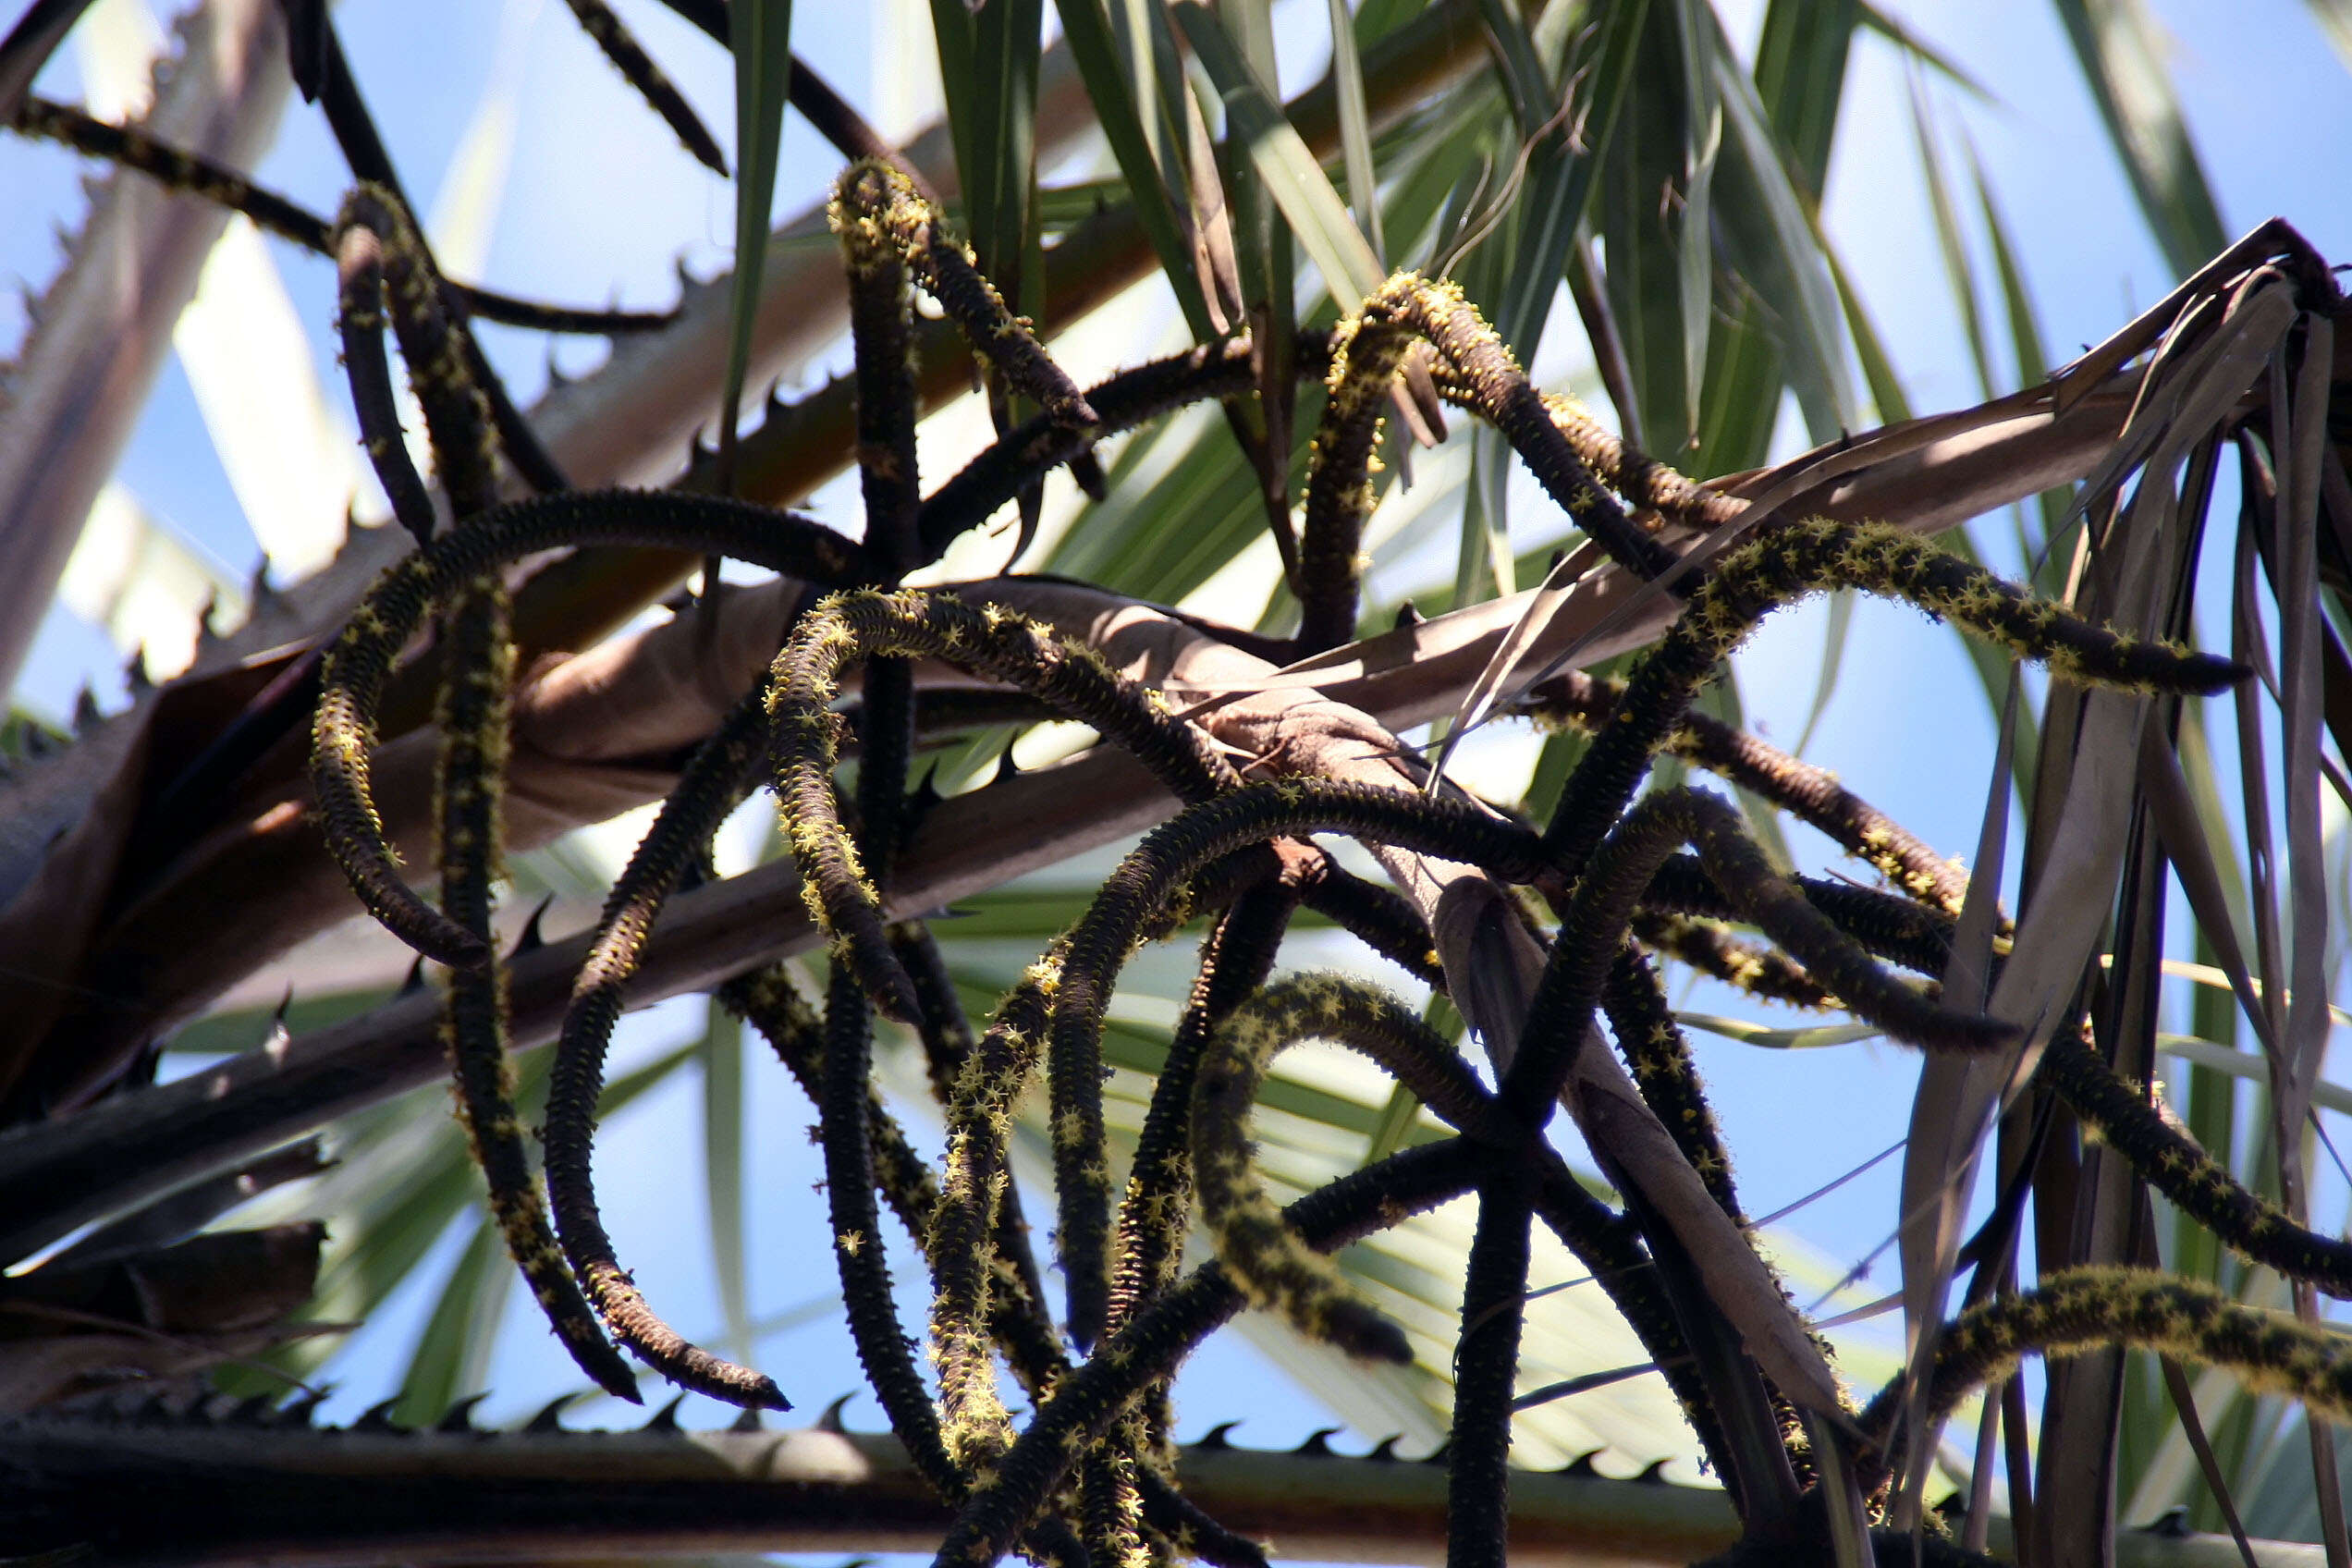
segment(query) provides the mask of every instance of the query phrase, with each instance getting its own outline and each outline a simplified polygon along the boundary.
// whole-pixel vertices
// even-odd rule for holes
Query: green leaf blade
[[[734,449],[764,269],[785,106],[790,82],[790,0],[736,0],[729,9],[729,31],[735,68],[737,147],[736,161],[735,265],[730,294],[728,360],[720,419],[721,472],[731,477]]]
[[[1386,281],[1379,262],[1313,154],[1214,15],[1195,0],[1181,0],[1172,9],[1185,38],[1222,99],[1230,122],[1248,153],[1254,170],[1343,310],[1353,310]]]

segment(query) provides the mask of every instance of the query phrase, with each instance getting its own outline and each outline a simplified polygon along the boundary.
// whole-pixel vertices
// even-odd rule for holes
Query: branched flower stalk
[[[496,500],[496,447],[491,410],[474,380],[465,330],[444,314],[438,278],[404,208],[390,191],[364,182],[344,205],[337,246],[343,274],[346,344],[377,343],[387,314],[402,350],[459,532],[466,531]],[[634,1401],[635,1378],[597,1325],[552,1232],[517,1116],[508,1047],[506,973],[493,953],[489,962],[449,972],[442,1033],[456,1081],[459,1115],[488,1188],[489,1207],[507,1245],[559,1338],[581,1368],[608,1392]],[[506,586],[494,571],[476,570],[460,583],[438,628],[445,670],[436,721],[443,741],[435,778],[443,920],[486,949],[490,938],[494,880],[504,872],[502,808],[513,658]],[[394,423],[369,432],[369,450],[393,496],[424,496]],[[379,416],[390,414],[389,384],[364,389],[363,375],[384,372],[380,352],[353,364],[354,386],[379,394]],[[433,531],[430,510],[402,519],[422,543]]]
[[[1305,776],[1259,781],[1216,741],[1213,709],[1186,717],[1084,641],[965,589],[900,587],[958,537],[1103,438],[1193,402],[1257,395],[1251,345],[1227,341],[1133,369],[1082,393],[1001,298],[912,178],[885,158],[860,157],[837,182],[831,214],[849,276],[864,540],[775,509],[687,494],[557,493],[497,502],[498,406],[474,388],[462,315],[509,302],[441,282],[388,187],[363,186],[333,230],[249,182],[34,99],[20,126],[206,192],[338,259],[349,374],[371,454],[418,548],[370,592],[323,660],[311,774],[329,846],[371,913],[451,974],[449,1031],[468,1121],[509,1243],[581,1363],[609,1388],[628,1380],[584,1302],[625,1347],[678,1384],[751,1406],[785,1403],[775,1381],[689,1343],[653,1312],[601,1225],[591,1168],[606,1050],[665,901],[704,868],[717,826],[766,776],[809,912],[831,942],[821,1011],[774,966],[733,978],[718,995],[764,1033],[817,1108],[833,1248],[864,1372],[921,1474],[957,1514],[939,1561],[967,1568],[1018,1550],[1041,1562],[1263,1561],[1183,1499],[1166,1471],[1169,1380],[1199,1339],[1249,1304],[1365,1359],[1411,1361],[1415,1344],[1350,1287],[1330,1249],[1464,1192],[1478,1205],[1455,1354],[1450,1561],[1464,1567],[1506,1560],[1511,1434],[1532,1227],[1546,1224],[1582,1259],[1640,1335],[1737,1497],[1759,1434],[1779,1476],[1823,1476],[1787,1397],[1727,1426],[1711,1378],[1758,1378],[1746,1351],[1689,1317],[1686,1252],[1645,1194],[1618,1208],[1584,1190],[1548,1139],[1599,1017],[1705,1206],[1745,1227],[1728,1151],[1652,963],[1669,956],[1770,998],[1847,1012],[1925,1050],[1991,1052],[2017,1033],[1893,971],[1941,972],[1967,889],[1961,871],[1826,773],[1692,712],[1693,700],[1763,617],[1812,593],[1849,588],[1910,602],[2077,683],[2183,695],[2242,679],[2238,664],[2116,634],[1887,526],[1770,519],[1682,582],[1674,623],[1623,685],[1564,672],[1510,705],[1592,736],[1548,824],[1532,827],[1468,800]],[[638,543],[749,561],[829,592],[794,617],[769,668],[694,754],[606,903],[559,1042],[545,1138],[557,1247],[539,1208],[503,1079],[503,983],[487,926],[511,654],[503,619],[507,569],[544,550]],[[916,667],[927,659],[1010,688],[1132,753],[1181,804],[1106,877],[1084,915],[1030,966],[977,1034],[924,917],[893,902],[892,872],[935,797],[917,790]],[[1655,523],[1717,528],[1742,508],[1627,447],[1573,401],[1541,393],[1454,285],[1401,273],[1298,359],[1329,367],[1294,582],[1304,618],[1292,641],[1232,632],[1241,646],[1312,655],[1354,637],[1380,410],[1409,365],[1503,436],[1572,520],[1636,578],[1660,578],[1674,561]],[[1341,975],[1282,974],[1292,916],[1313,909],[1435,987],[1451,979],[1424,908],[1348,873],[1317,839],[1336,837],[1470,867],[1549,906],[1533,998],[1495,1091],[1406,1002]],[[2335,1413],[2352,1398],[2328,1341],[2162,1277],[2090,1270],[1981,1303],[1945,1329],[1926,1397],[1936,1413],[2027,1354],[2130,1342],[2212,1364]],[[1390,1157],[1279,1210],[1257,1171],[1250,1119],[1274,1057],[1310,1037],[1366,1053],[1460,1135]],[[2042,1057],[2041,1080],[2181,1210],[2248,1256],[2328,1290],[2352,1289],[2352,1254],[2250,1194],[2065,1028]],[[374,805],[368,759],[386,680],[428,624],[443,668],[439,911],[405,884]],[[1122,1185],[1105,1135],[1102,1035],[1122,970],[1140,945],[1207,917],[1199,966]],[[1002,384],[1043,409],[925,496],[917,470],[911,309],[917,287],[936,299]],[[1635,792],[1661,751],[1719,772],[1880,871],[1891,891],[1779,873],[1721,798],[1689,788]],[[1047,1084],[1068,1349],[1050,1317],[1009,1161],[1015,1108],[1041,1073]],[[914,1027],[948,1130],[944,1167],[926,1170],[870,1080],[876,1010]],[[931,1282],[927,1381],[895,1312],[876,1194],[920,1245]],[[614,62],[706,162],[706,133],[601,5],[573,8]],[[424,406],[444,505],[407,463],[380,337],[390,326]],[[1900,1459],[1893,1391],[1831,1422],[1880,1472]],[[1001,1354],[1034,1406],[1017,1424],[996,1381]],[[859,750],[855,786],[839,781],[854,694]],[[1195,1231],[1218,1259],[1185,1277],[1178,1260]]]

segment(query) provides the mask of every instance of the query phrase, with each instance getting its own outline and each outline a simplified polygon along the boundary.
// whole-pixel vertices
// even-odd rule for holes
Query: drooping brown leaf
[[[287,1329],[285,1319],[310,1301],[315,1285],[324,1226],[305,1221],[260,1231],[211,1232],[142,1253],[83,1264],[55,1263],[0,1281],[0,1414],[14,1415],[129,1378],[180,1379],[230,1357],[251,1356],[290,1334],[318,1330]]]

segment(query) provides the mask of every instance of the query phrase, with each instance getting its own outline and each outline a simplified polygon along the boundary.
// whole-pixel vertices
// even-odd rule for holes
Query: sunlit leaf
[[[1851,632],[1855,594],[1836,594],[1831,598],[1825,621],[1822,657],[1815,690],[1796,741],[1791,752],[1801,756],[1807,753],[1818,726],[1836,690]]]
[[[1783,153],[1747,78],[1720,48],[1715,60],[1716,82],[1723,116],[1723,137],[1714,195],[1726,260],[1776,316],[1788,380],[1816,441],[1830,440],[1857,424],[1846,364],[1843,317],[1812,213],[1789,177]]]
[[[2164,58],[2167,47],[2162,25],[2142,0],[2053,0],[2144,215],[2174,273],[2186,276],[2223,247],[2227,237],[2199,156],[2189,136]]]
[[[1804,174],[1806,187],[1818,197],[1823,183],[1840,115],[1845,102],[1844,83],[1855,30],[1867,19],[1875,27],[1884,19],[1859,0],[1833,0],[1829,4],[1807,3],[1803,0],[1775,0],[1766,9],[1753,75],[1759,102],[1790,152],[1792,166]]]
[[[1947,285],[1982,396],[1990,398],[1996,394],[1996,383],[1973,264],[1969,258],[1945,169],[1943,153],[1926,94],[1915,76],[1909,84],[1913,128]]]
[[[790,80],[790,0],[741,0],[729,9],[729,36],[735,68],[736,109],[736,206],[734,217],[735,267],[731,282],[729,348],[720,413],[721,464],[731,462],[765,262],[784,110]]]
[[[1341,144],[1352,205],[1359,231],[1365,237],[1377,267],[1384,253],[1375,161],[1354,26],[1345,0],[1328,0],[1332,52],[1331,75],[1337,89]]]
[[[1216,17],[1195,0],[1178,0],[1171,9],[1187,41],[1221,97],[1230,122],[1266,190],[1320,272],[1332,298],[1350,308],[1377,290],[1385,278],[1378,261],[1317,162]]]
[[[729,1354],[740,1360],[751,1356],[753,1341],[744,1247],[746,1218],[743,1132],[745,1110],[742,1028],[739,1021],[714,998],[707,1002],[704,1032],[696,1047],[701,1065],[704,1152],[704,1159],[713,1257]]]
[[[1216,337],[1194,266],[1189,243],[1163,176],[1165,167],[1152,132],[1159,122],[1159,105],[1149,47],[1121,51],[1098,0],[1060,0],[1057,6],[1071,50],[1135,208],[1196,342]]]
[[[1915,58],[1987,104],[1998,104],[1997,96],[1976,77],[1880,6],[1867,1],[1860,7],[1863,24]]]
[[[969,239],[980,265],[1018,305],[1037,287],[1026,254],[1034,169],[1036,89],[1043,0],[1004,0],[974,13],[974,95],[968,111],[976,163],[963,168],[963,197],[968,216]]]
[[[1770,1027],[1721,1015],[1683,1011],[1675,1013],[1676,1021],[1684,1025],[1758,1047],[1779,1049],[1809,1049],[1842,1045],[1877,1036],[1880,1032],[1868,1025],[1855,1023],[1827,1024],[1799,1027]]]
[[[147,512],[127,487],[111,481],[98,495],[58,583],[59,598],[75,615],[105,630],[118,650],[128,653],[142,649],[148,672],[160,678],[185,668],[193,656],[209,606],[224,631],[241,616],[245,593],[231,572]]]
[[[395,1417],[412,1426],[437,1422],[458,1399],[483,1391],[496,1328],[517,1276],[496,1225],[485,1216],[478,1224],[449,1271],[440,1295],[418,1336],[404,1377]]]
[[[1683,25],[1688,6],[1658,0],[1648,7],[1631,67],[1630,92],[1648,111],[1623,118],[1611,142],[1604,170],[1599,225],[1606,250],[1608,295],[1624,347],[1639,407],[1639,428],[1628,436],[1671,461],[1678,461],[1697,429],[1699,386],[1687,349],[1695,336],[1703,345],[1708,328],[1705,297],[1694,302],[1684,282],[1712,260],[1707,208],[1693,214],[1688,204],[1701,148],[1713,150],[1711,104],[1693,103]],[[1704,172],[1711,190],[1712,159]],[[1696,303],[1701,321],[1687,320]]]
[[[2334,49],[2348,69],[2352,69],[2352,0],[2307,0],[2307,4]]]

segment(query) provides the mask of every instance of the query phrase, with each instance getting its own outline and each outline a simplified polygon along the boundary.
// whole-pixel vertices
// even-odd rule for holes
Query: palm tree
[[[513,23],[447,198],[424,225],[399,178],[431,102],[393,92],[366,12],[224,0],[184,20],[143,119],[92,12],[80,110],[38,73],[85,6],[38,0],[0,47],[0,104],[20,131],[116,163],[30,320],[0,414],[1,661],[14,675],[53,596],[147,645],[129,697],[11,717],[0,1180],[10,1262],[6,1518],[30,1549],[236,1562],[265,1549],[425,1559],[888,1549],[1254,1558],[1253,1534],[1326,1556],[1555,1554],[1573,1560],[2118,1559],[2348,1550],[2330,1427],[2352,1402],[2319,1293],[2352,1288],[2321,1118],[2343,866],[2341,300],[2323,255],[2282,221],[2230,244],[2141,8],[2053,6],[2174,290],[2055,372],[2000,186],[1953,127],[1998,92],[1873,6],[1774,0],[1753,38],[1699,4],[1060,2],[877,10],[937,60],[937,122],[876,130],[807,64],[831,20],[757,0],[631,15],[685,94],[600,4],[572,4],[628,113],[730,176],[739,257],[665,312],[551,307],[478,286],[519,64],[554,34]],[[1983,402],[1917,419],[1897,374],[1920,303],[1884,338],[1824,202],[1861,49],[1902,62],[1931,239]],[[1757,1047],[1821,1052],[1846,1104],[1721,1124],[1746,1166],[1835,1176],[1823,1150],[1905,1140],[1870,1200],[1901,1268],[1895,1293],[1750,1220],[1699,1082],[1748,1072]],[[466,1415],[489,1373],[636,1397],[609,1334],[683,1388],[755,1410],[866,1378],[894,1435],[800,1434],[480,1440]],[[1442,1464],[1172,1450],[1168,1379],[1229,1318],[1338,1419]],[[225,475],[276,575],[228,582],[137,497],[129,434],[173,335]],[[1740,685],[1748,622],[1824,587],[1823,653],[1795,702]],[[339,160],[313,213],[244,181],[281,118],[328,125]],[[1913,602],[1970,638],[1959,686],[1871,668],[1948,654],[1853,619],[1860,592]],[[1795,753],[1837,755],[1840,672],[1899,775],[1888,814]],[[834,199],[767,234],[788,99]],[[535,372],[487,322],[609,337],[610,357],[571,381]],[[374,1370],[396,1397],[349,1433],[311,1428],[319,1379]],[[199,195],[336,263],[287,308],[270,255]],[[1928,1052],[1873,1109],[1855,1042],[1880,1035]],[[557,1332],[504,1335],[512,1253]],[[749,1243],[790,1226],[834,1261],[778,1274]],[[698,1084],[698,1150],[638,1113]],[[695,99],[731,60],[736,134],[705,130]],[[322,397],[311,349],[334,324],[349,386]],[[1234,1417],[1280,1401],[1232,1378],[1198,1387]],[[385,843],[444,885],[439,910],[405,894]],[[708,1228],[680,1224],[678,1183],[703,1185]],[[763,773],[787,810],[729,814]],[[799,1087],[745,1068],[764,1035]],[[1900,1336],[1819,1338],[1881,1310]],[[820,1178],[819,1213],[766,1195]],[[1004,1414],[997,1356],[1032,1407]],[[1959,826],[1915,837],[1914,801]],[[385,325],[414,390],[396,402]]]

